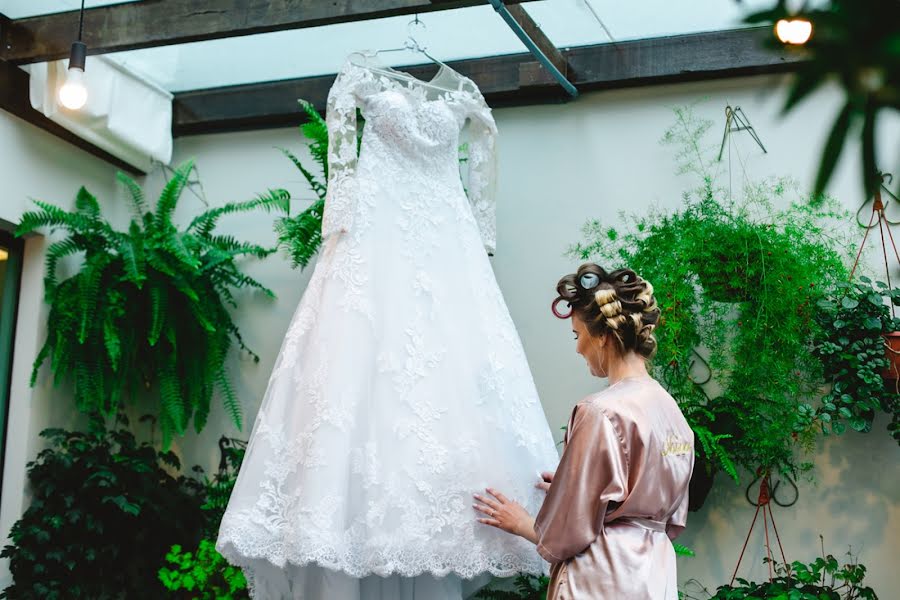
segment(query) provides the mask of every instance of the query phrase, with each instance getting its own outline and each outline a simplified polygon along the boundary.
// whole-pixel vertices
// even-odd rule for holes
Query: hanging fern
[[[306,267],[321,245],[321,230],[327,186],[328,168],[327,152],[328,148],[328,133],[325,121],[312,104],[304,100],[299,101],[309,121],[300,126],[301,132],[309,142],[308,149],[322,176],[317,175],[305,167],[297,156],[285,148],[280,151],[291,160],[307,182],[317,199],[308,207],[296,216],[280,218],[276,221],[275,228],[279,241],[279,246],[283,248],[291,259],[293,267]]]
[[[39,210],[24,214],[16,235],[24,235],[41,228],[64,229],[69,235],[48,247],[46,262],[46,300],[50,307],[47,338],[35,362],[32,377],[33,386],[40,366],[49,359],[55,382],[72,381],[77,407],[84,412],[106,418],[117,414],[123,394],[130,399],[140,390],[150,390],[159,400],[159,414],[164,446],[168,447],[173,435],[183,434],[192,421],[197,432],[205,425],[213,394],[218,391],[235,426],[242,427],[241,407],[225,372],[224,363],[233,344],[257,358],[243,343],[226,306],[236,307],[233,290],[253,287],[272,297],[272,291],[240,271],[236,260],[244,255],[263,259],[274,250],[213,233],[220,217],[257,210],[289,212],[289,194],[283,190],[272,190],[250,201],[231,203],[206,211],[194,218],[186,228],[180,230],[171,219],[195,166],[190,161],[179,166],[159,197],[154,213],[148,207],[140,186],[126,174],[117,175],[130,197],[133,219],[126,231],[118,231],[102,216],[100,204],[84,187],[79,190],[72,213],[48,203],[36,201]],[[57,280],[57,265],[62,258],[83,254],[80,271],[65,279]]]

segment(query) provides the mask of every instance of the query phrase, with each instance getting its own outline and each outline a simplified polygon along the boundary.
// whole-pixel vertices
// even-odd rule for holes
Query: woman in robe
[[[661,315],[650,284],[627,268],[609,273],[591,262],[559,281],[552,312],[561,319],[571,319],[577,351],[585,359],[592,375],[608,379],[609,387],[582,400],[574,407],[566,430],[564,450],[556,473],[544,473],[539,486],[548,492],[536,518],[495,488],[475,496],[478,521],[534,542],[540,555],[552,565],[548,600],[677,600],[676,558],[671,542],[686,527],[688,488],[694,461],[693,433],[673,398],[648,374],[647,361],[654,355],[657,343],[653,333]]]

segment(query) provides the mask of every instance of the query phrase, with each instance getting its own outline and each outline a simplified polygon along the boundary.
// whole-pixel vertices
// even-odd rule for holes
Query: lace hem
[[[282,542],[258,543],[250,541],[258,538],[252,528],[222,523],[216,548],[231,565],[253,571],[255,561],[263,560],[276,567],[316,565],[360,579],[369,575],[413,577],[428,574],[437,577],[444,577],[452,573],[468,580],[486,573],[499,577],[509,577],[522,573],[538,575],[547,573],[547,565],[534,549],[523,548],[523,555],[508,551],[493,555],[488,549],[479,553],[477,541],[459,542],[452,552],[436,552],[433,546],[425,542],[416,547],[410,545],[400,549],[395,548],[364,551],[339,551],[336,544],[305,548],[286,545]],[[349,545],[353,549],[365,547],[360,543]]]

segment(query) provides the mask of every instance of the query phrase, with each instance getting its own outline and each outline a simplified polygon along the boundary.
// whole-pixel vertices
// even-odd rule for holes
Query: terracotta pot
[[[888,369],[881,374],[884,378],[893,382],[897,381],[900,377],[900,330],[883,335],[886,345],[885,352],[890,365]],[[890,385],[895,385],[892,382]]]

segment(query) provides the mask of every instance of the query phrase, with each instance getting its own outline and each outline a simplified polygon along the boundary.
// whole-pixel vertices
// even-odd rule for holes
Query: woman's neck
[[[607,375],[610,386],[623,379],[649,376],[646,366],[646,360],[635,352],[630,352],[618,360],[611,361]]]

